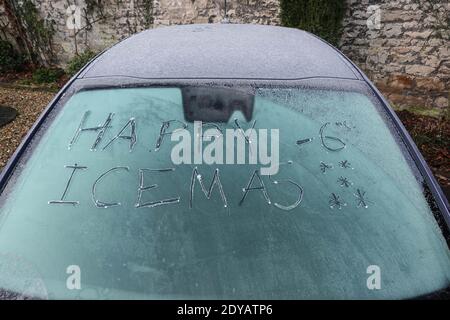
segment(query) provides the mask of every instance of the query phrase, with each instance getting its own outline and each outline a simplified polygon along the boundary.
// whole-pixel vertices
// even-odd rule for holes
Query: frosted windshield
[[[195,124],[185,119],[181,88],[126,88],[82,91],[73,95],[58,112],[40,139],[35,142],[29,157],[0,196],[0,288],[51,298],[235,298],[265,299],[292,298],[406,298],[428,293],[449,286],[450,258],[449,251],[425,198],[415,169],[403,152],[387,121],[369,97],[359,92],[293,88],[257,89],[254,93],[251,120],[238,110],[224,123],[203,123],[203,130],[216,128],[220,135],[227,129],[252,129],[268,129],[270,142],[275,128],[279,133],[278,173],[264,176],[259,170],[268,166],[257,163],[226,163],[227,145],[223,145],[223,164],[194,160],[195,142],[186,157],[191,163],[174,164],[171,154],[177,144],[170,134],[184,129],[196,140]],[[81,271],[81,289],[67,288],[68,267],[76,265]],[[381,289],[368,289],[369,266],[377,266],[381,272]],[[205,150],[210,142],[204,140],[201,147]]]

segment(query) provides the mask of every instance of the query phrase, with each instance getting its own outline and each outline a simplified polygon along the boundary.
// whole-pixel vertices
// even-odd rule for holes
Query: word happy
[[[162,121],[155,147],[155,152],[161,148],[166,136],[171,135],[170,140],[178,143],[172,149],[171,158],[173,165],[188,164],[225,164],[229,165],[238,164],[245,164],[248,157],[248,164],[260,164],[260,175],[276,175],[279,170],[279,129],[270,129],[270,155],[269,150],[268,129],[255,129],[255,120],[250,129],[244,130],[238,120],[234,119],[234,129],[223,129],[215,123],[203,123],[199,121],[195,121],[193,126],[194,138],[187,128],[187,124],[179,120]],[[110,113],[102,124],[94,127],[84,126],[90,112],[86,111],[83,115],[80,123],[68,146],[70,150],[82,132],[96,132],[97,136],[91,147],[92,151],[97,150],[113,120],[114,113]],[[136,118],[130,118],[127,123],[100,149],[104,150],[111,146],[116,140],[124,139],[129,141],[129,151],[132,151],[137,141]]]

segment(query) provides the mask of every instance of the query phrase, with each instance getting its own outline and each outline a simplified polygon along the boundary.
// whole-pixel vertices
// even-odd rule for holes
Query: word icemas
[[[294,209],[302,202],[304,190],[299,184],[291,180],[272,180],[269,175],[269,179],[274,185],[288,184],[297,188],[298,192],[298,198],[290,204],[286,205],[271,201],[271,198],[263,180],[259,173],[259,170],[254,170],[251,175],[246,185],[242,190],[243,194],[239,202],[239,206],[243,205],[250,192],[256,192],[261,193],[268,205],[272,205],[281,210],[289,211]],[[138,173],[138,182],[136,188],[136,195],[135,208],[152,208],[164,205],[179,204],[182,197],[178,195],[159,200],[147,201],[143,201],[143,194],[151,192],[158,187],[158,184],[150,184],[145,176],[154,173],[170,173],[175,171],[175,168],[163,168],[159,169],[139,168]],[[222,200],[224,208],[228,208],[228,199],[220,178],[220,173],[218,168],[215,169],[211,182],[208,186],[198,168],[194,167],[192,171],[189,187],[189,208],[192,209],[194,205],[194,197],[196,184],[200,189],[207,200],[210,200],[214,189],[218,191]],[[125,173],[130,171],[129,166],[118,166],[109,169],[98,175],[91,187],[91,199],[96,208],[108,208],[122,205],[117,201],[105,200],[100,198],[97,193],[97,188],[100,183],[108,183],[104,181],[108,176],[114,172],[121,171]],[[75,172],[88,169],[89,168],[75,163],[74,165],[66,165],[65,167],[72,170],[61,197],[57,200],[50,200],[47,204],[64,204],[79,205],[79,200],[67,200],[67,192],[73,181]],[[127,186],[122,186],[126,189],[130,188]],[[84,187],[82,190],[88,189]]]

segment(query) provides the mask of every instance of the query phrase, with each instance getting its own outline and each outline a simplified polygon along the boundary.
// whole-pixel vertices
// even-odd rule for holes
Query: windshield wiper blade
[[[450,300],[450,286],[449,286],[445,288],[431,293],[419,296],[412,299],[410,300]]]
[[[28,296],[21,293],[20,293],[2,288],[0,288],[0,300],[42,300],[42,299],[35,297]]]

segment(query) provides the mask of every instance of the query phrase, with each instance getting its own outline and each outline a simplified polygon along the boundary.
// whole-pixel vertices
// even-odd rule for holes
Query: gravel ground
[[[46,91],[1,87],[0,87],[0,105],[10,106],[14,108],[18,111],[18,115],[14,121],[0,128],[0,170],[5,166],[7,162],[37,118],[56,93]]]

